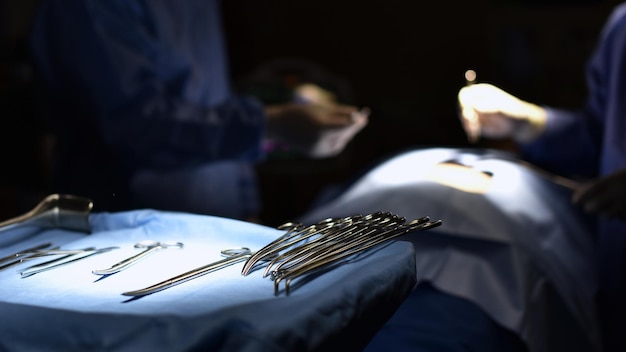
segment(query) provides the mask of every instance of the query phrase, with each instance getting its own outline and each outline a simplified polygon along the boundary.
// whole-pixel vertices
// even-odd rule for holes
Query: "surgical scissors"
[[[179,248],[183,248],[183,243],[171,241],[160,242],[152,240],[143,240],[134,245],[135,248],[145,248],[145,250],[137,254],[119,262],[106,269],[94,270],[91,272],[96,275],[107,275],[119,272],[127,268],[136,263],[140,260],[157,251],[171,247]]]
[[[248,259],[252,254],[249,248],[243,247],[236,249],[226,249],[221,251],[221,255],[227,258],[203,266],[184,273],[148,287],[141,289],[122,293],[122,295],[129,296],[143,296],[157,292],[182,283],[209,273]]]

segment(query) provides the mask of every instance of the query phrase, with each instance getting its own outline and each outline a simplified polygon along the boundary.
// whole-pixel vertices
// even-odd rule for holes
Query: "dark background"
[[[617,1],[581,0],[576,1],[466,0],[426,2],[403,0],[370,1],[342,0],[224,0],[224,18],[229,40],[232,76],[238,87],[249,89],[270,100],[281,96],[281,87],[311,79],[336,92],[340,100],[371,108],[370,124],[340,156],[328,160],[306,161],[289,153],[274,155],[259,167],[265,209],[261,219],[270,226],[290,220],[308,209],[328,187],[344,185],[386,157],[411,148],[433,146],[469,146],[456,115],[456,94],[464,82],[463,74],[469,67],[478,71],[478,81],[493,83],[524,99],[541,104],[575,108],[581,105],[585,96],[584,65],[594,46],[602,26]],[[24,44],[38,0],[0,0],[0,221],[28,210],[48,191],[52,140],[40,118],[32,93],[33,76]],[[508,143],[483,141],[471,147],[511,147]]]

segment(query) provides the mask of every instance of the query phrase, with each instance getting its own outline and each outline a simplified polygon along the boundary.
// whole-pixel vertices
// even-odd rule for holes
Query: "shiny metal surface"
[[[51,194],[45,198],[32,209],[26,213],[16,217],[0,222],[0,233],[20,226],[34,226],[48,228],[58,228],[89,233],[91,232],[91,227],[89,223],[89,215],[93,207],[93,203],[90,199],[73,195],[57,194]]]
[[[180,249],[183,248],[183,243],[171,241],[161,242],[149,240],[141,241],[135,244],[134,248],[145,248],[145,250],[135,255],[121,261],[111,266],[110,268],[97,270],[93,270],[92,273],[96,275],[109,275],[123,270],[133,265],[147,256],[160,250],[172,247]]]
[[[122,295],[139,297],[154,293],[174,286],[209,273],[226,267],[243,261],[249,258],[252,254],[249,248],[243,247],[238,249],[230,249],[222,250],[221,254],[227,258],[203,266],[189,271],[145,288],[122,293]]]
[[[79,253],[71,254],[62,257],[57,259],[34,265],[27,268],[21,271],[20,272],[21,277],[24,278],[43,272],[50,270],[85,259],[94,255],[95,255],[111,251],[120,247],[111,246],[113,247],[97,248],[92,247],[83,249]],[[73,260],[69,258],[74,257]],[[79,255],[76,257],[74,256]]]

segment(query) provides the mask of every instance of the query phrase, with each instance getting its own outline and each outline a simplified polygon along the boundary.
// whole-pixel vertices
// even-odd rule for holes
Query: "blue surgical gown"
[[[34,62],[45,91],[45,113],[58,140],[54,188],[56,192],[78,194],[93,197],[96,209],[117,211],[133,205],[131,181],[140,172],[152,173],[146,178],[154,182],[153,176],[176,172],[173,177],[165,177],[142,188],[143,192],[174,208],[183,200],[177,198],[177,190],[214,204],[213,209],[232,207],[214,215],[242,217],[257,211],[256,184],[251,165],[262,158],[261,144],[264,128],[264,111],[260,102],[253,98],[236,95],[230,85],[226,46],[220,15],[220,0],[106,0],[46,0],[41,3],[33,28],[31,44]],[[195,192],[191,187],[200,183],[213,193],[202,195],[202,187]],[[193,177],[197,168],[203,170],[194,182],[186,183],[187,175]],[[214,162],[220,166],[213,172],[206,172]],[[149,202],[140,205],[162,207]],[[159,186],[171,188],[161,192]]]
[[[540,139],[522,147],[524,154],[528,160],[557,172],[579,177],[597,177],[609,174],[626,167],[626,3],[616,7],[606,23],[597,46],[588,63],[587,73],[588,91],[589,95],[585,107],[580,111],[566,111],[548,107],[548,120],[546,132]],[[601,313],[605,322],[604,328],[608,336],[609,351],[626,351],[626,342],[623,337],[626,332],[626,243],[626,222],[616,220],[598,219],[598,229],[597,238],[599,265],[599,290],[598,301]]]

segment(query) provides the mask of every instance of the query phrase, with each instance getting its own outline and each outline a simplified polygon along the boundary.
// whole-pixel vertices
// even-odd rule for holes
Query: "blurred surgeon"
[[[94,200],[95,209],[111,211],[142,207],[191,212],[243,219],[256,219],[261,205],[254,166],[264,158],[266,145],[286,145],[309,158],[325,158],[337,155],[368,122],[367,114],[358,112],[356,107],[327,101],[320,103],[294,95],[293,102],[269,106],[250,96],[238,95],[231,87],[225,39],[222,26],[219,0],[43,0],[33,27],[31,45],[35,66],[41,80],[46,116],[57,139],[53,191],[87,196]]]
[[[618,5],[607,21],[587,67],[588,98],[584,107],[577,111],[568,111],[557,108],[537,105],[518,98],[491,84],[479,83],[462,88],[458,95],[464,127],[471,138],[482,136],[489,138],[511,138],[519,144],[522,157],[528,161],[557,173],[582,181],[573,194],[571,202],[597,217],[597,239],[599,287],[597,301],[604,334],[606,351],[626,351],[626,103],[626,4]]]

